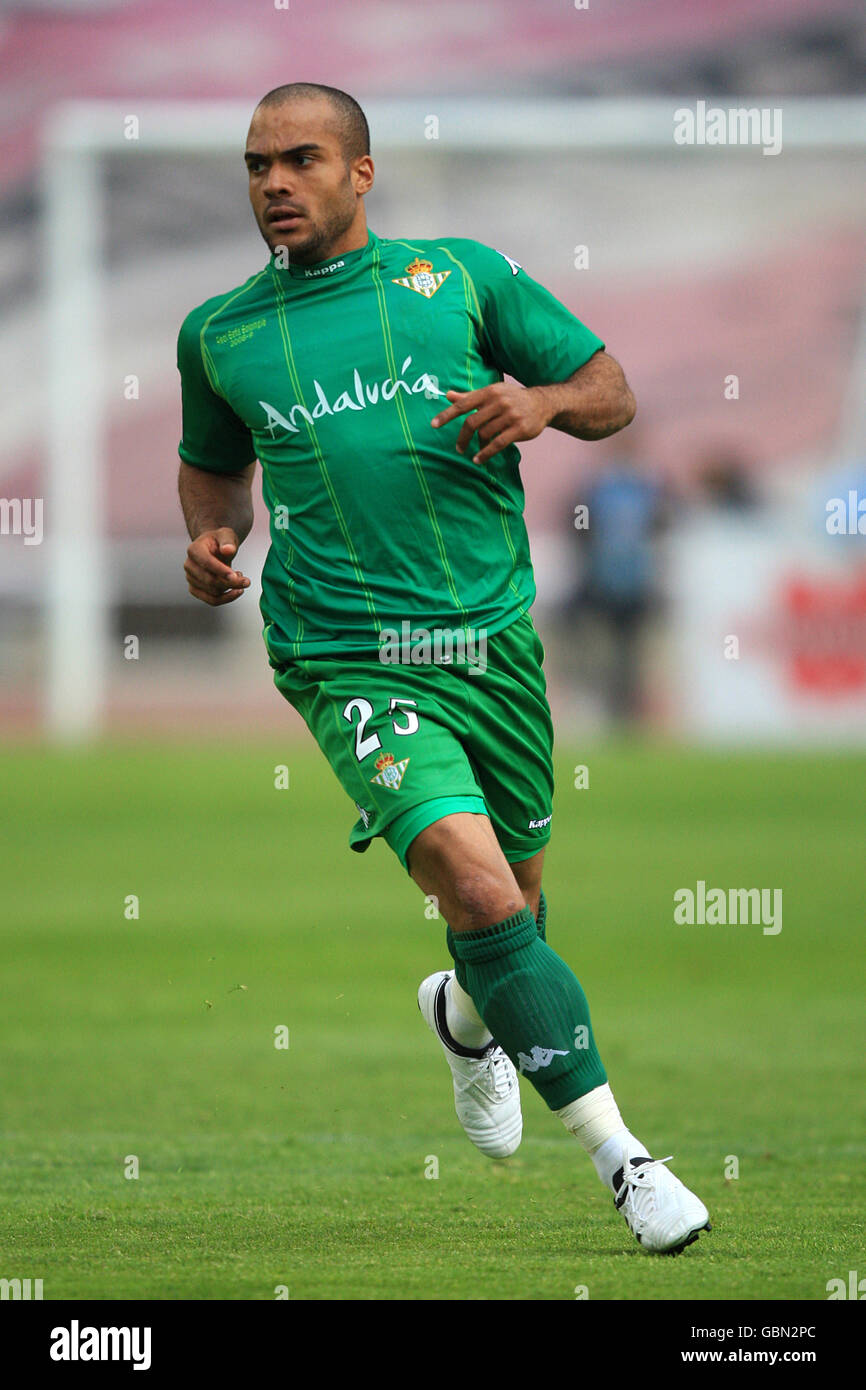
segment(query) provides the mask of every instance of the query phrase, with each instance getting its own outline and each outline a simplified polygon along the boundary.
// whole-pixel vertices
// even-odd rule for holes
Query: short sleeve
[[[212,388],[203,363],[198,316],[195,311],[184,320],[179,334],[177,348],[177,364],[181,379],[182,405],[182,437],[178,448],[179,456],[184,462],[207,471],[226,474],[240,472],[256,459],[256,452],[250,431],[225,400]]]
[[[597,352],[604,349],[605,343],[576,317],[546,288],[531,278],[520,264],[498,251],[476,242],[463,258],[474,282],[480,309],[482,338],[489,358],[502,372],[512,376],[527,387],[566,380]]]

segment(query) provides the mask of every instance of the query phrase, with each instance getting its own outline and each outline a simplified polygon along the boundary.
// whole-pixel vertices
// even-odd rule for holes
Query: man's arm
[[[510,444],[536,438],[547,425],[584,440],[597,440],[616,433],[630,423],[636,412],[636,403],[618,361],[600,349],[564,382],[525,387],[512,382],[501,382],[470,392],[446,392],[451,405],[432,420],[433,427],[438,428],[460,415],[472,412],[462,426],[456,444],[458,452],[465,452],[475,432],[484,446],[472,459],[481,464]]]
[[[237,474],[213,473],[181,462],[178,481],[180,501],[189,535],[192,539],[184,567],[190,593],[212,607],[235,601],[251,582],[238,570],[232,569],[226,561],[231,560],[250,531],[253,521],[251,486],[255,468],[255,461]]]
[[[636,412],[636,401],[619,363],[604,351],[599,351],[565,382],[529,388],[544,395],[552,412],[547,424],[580,439],[589,440],[601,439],[619,431],[631,422]]]

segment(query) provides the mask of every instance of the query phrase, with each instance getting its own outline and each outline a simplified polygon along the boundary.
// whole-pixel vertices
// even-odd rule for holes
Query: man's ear
[[[364,155],[353,161],[351,168],[351,177],[356,194],[363,196],[372,188],[374,180],[374,166],[371,157]]]

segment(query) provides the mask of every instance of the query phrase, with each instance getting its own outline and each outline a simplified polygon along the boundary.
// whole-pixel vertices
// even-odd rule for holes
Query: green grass
[[[4,754],[1,1051],[3,1055],[1,1277],[43,1277],[46,1299],[271,1299],[282,1284],[294,1299],[572,1299],[578,1284],[594,1299],[825,1299],[827,1279],[865,1271],[863,1249],[862,1012],[864,757],[715,755],[641,746],[562,752],[547,878],[550,941],[572,963],[588,994],[600,1048],[627,1123],[708,1202],[715,1229],[676,1261],[641,1254],[579,1149],[524,1082],[525,1143],[507,1164],[483,1160],[457,1128],[446,1067],[414,1004],[418,980],[447,961],[443,923],[425,920],[423,898],[382,843],[357,857],[345,845],[353,811],[316,751],[273,743],[121,746],[74,756],[24,749]],[[674,926],[673,892],[702,878],[710,885],[783,888],[783,931],[766,937],[759,926]],[[291,789],[274,790],[273,765],[289,761]],[[572,789],[574,763],[590,765],[590,789]],[[124,918],[126,895],[139,895],[139,920]],[[139,1180],[123,1177],[127,1155],[138,1156]],[[278,1025],[290,1029],[289,1050],[273,1047]],[[439,1180],[424,1179],[428,1156],[438,1158]],[[739,1159],[739,1178],[725,1180],[727,1156]]]

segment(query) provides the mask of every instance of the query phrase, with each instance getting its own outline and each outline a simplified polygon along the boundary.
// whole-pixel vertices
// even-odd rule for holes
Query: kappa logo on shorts
[[[528,823],[528,829],[544,828],[552,821],[552,814],[542,819],[531,819]]]
[[[393,754],[383,752],[376,761],[375,765],[378,770],[376,776],[370,779],[372,783],[394,790],[399,789],[409,761],[408,757],[396,763]]]

